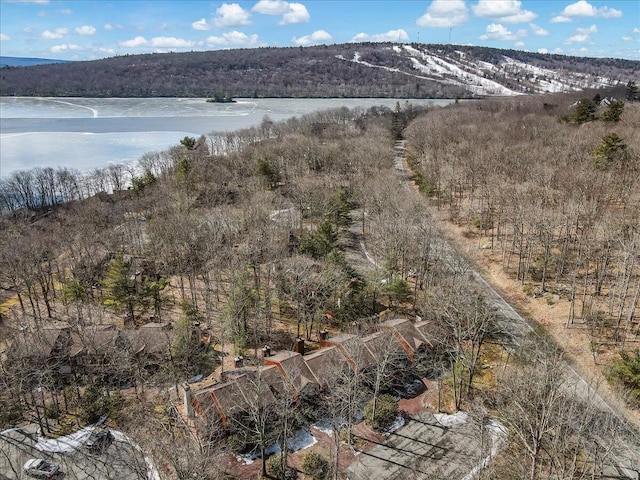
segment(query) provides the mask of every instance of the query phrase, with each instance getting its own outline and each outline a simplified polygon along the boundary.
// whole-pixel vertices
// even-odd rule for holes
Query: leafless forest
[[[566,91],[585,87],[598,79],[608,79],[605,84],[625,83],[638,76],[640,62],[620,59],[576,57],[473,46],[412,44],[400,46],[388,43],[351,43],[347,44],[281,48],[262,48],[122,56],[99,60],[35,66],[0,68],[3,95],[82,97],[211,97],[216,93],[244,97],[312,97],[464,98],[478,96],[451,71],[445,77],[417,69],[411,59],[400,47],[408,47],[435,54],[445,62],[453,60],[471,76],[478,75],[515,91],[540,92],[538,82],[562,82],[575,74],[582,79],[565,87]],[[504,67],[505,56],[513,60],[546,70],[513,72],[514,64]],[[489,64],[498,68],[486,68]]]
[[[594,359],[602,353],[613,385],[632,407],[637,407],[640,385],[638,343],[640,159],[640,106],[630,100],[619,106],[599,102],[602,98],[575,103],[581,96],[528,97],[457,104],[429,111],[398,104],[397,109],[333,110],[235,132],[184,139],[169,151],[142,156],[137,170],[116,165],[84,175],[62,168],[18,172],[0,182],[0,344],[2,348],[0,428],[36,422],[48,436],[61,435],[107,414],[109,424],[130,434],[156,463],[162,479],[283,478],[343,478],[341,459],[366,446],[353,430],[362,419],[373,430],[385,428],[398,414],[396,395],[412,378],[426,379],[437,411],[467,410],[478,426],[478,458],[484,458],[486,419],[498,419],[508,430],[508,439],[495,460],[477,473],[484,479],[597,479],[616,466],[615,448],[625,439],[617,417],[593,400],[574,395],[565,377],[562,349],[537,334],[507,348],[497,314],[469,280],[468,264],[443,250],[437,219],[428,213],[432,205],[460,226],[532,295],[568,304],[565,325],[589,329]],[[331,361],[326,379],[312,385],[280,383],[266,376],[274,370],[255,368],[270,351],[319,351],[323,340],[349,334],[353,342],[372,337],[376,347],[351,348],[348,362]],[[323,420],[333,426],[331,447],[297,462],[286,445],[293,431]],[[233,385],[226,417],[207,409],[195,383],[203,378],[217,388]],[[235,469],[233,454],[264,449],[278,440],[285,454],[272,456],[251,474]],[[425,332],[423,342],[397,348],[382,326],[397,318],[410,319],[410,328]],[[404,136],[413,183],[402,182],[394,165],[394,144]],[[194,403],[184,384],[193,377]],[[287,378],[302,378],[302,363]]]

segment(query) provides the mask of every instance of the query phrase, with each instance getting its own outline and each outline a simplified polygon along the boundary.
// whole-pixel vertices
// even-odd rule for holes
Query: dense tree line
[[[640,286],[639,239],[640,146],[636,132],[640,110],[637,103],[617,101],[601,104],[599,94],[593,98],[560,97],[546,103],[533,98],[501,102],[486,102],[439,111],[415,121],[407,130],[411,161],[419,177],[422,188],[439,208],[446,211],[450,220],[465,227],[468,237],[477,238],[477,246],[491,253],[491,258],[520,282],[524,291],[534,297],[544,297],[549,304],[568,302],[565,327],[587,329],[594,361],[614,348],[634,348],[639,333],[638,308]]]
[[[470,92],[445,79],[430,76],[415,69],[410,57],[397,51],[389,43],[363,43],[292,48],[267,48],[138,55],[128,55],[100,60],[27,67],[7,67],[0,70],[2,81],[1,95],[112,97],[212,97],[216,92],[241,97],[353,97],[430,98],[451,98],[472,96]],[[638,61],[569,57],[479,47],[413,44],[413,46],[443,57],[472,64],[470,73],[488,74],[472,62],[485,61],[499,65],[504,59],[503,55],[534,65],[558,71],[567,70],[577,74],[584,74],[586,79],[605,76],[621,82],[637,76]],[[518,91],[528,82],[527,78],[512,78],[506,70],[501,74],[491,73],[491,79]],[[351,61],[357,52],[361,60],[378,68]]]

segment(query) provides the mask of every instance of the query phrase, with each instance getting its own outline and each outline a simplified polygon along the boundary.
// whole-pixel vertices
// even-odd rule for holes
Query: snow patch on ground
[[[394,45],[391,50],[412,63],[407,68],[394,68],[363,61],[360,52],[355,52],[351,60],[336,54],[336,58],[372,68],[379,68],[390,72],[433,81],[448,85],[463,87],[476,95],[485,96],[512,96],[530,93],[578,91],[584,89],[615,85],[616,81],[610,78],[565,70],[558,71],[529,64],[503,55],[497,64],[473,58],[460,51],[452,53],[436,49],[419,48],[409,45]]]
[[[288,447],[289,451],[294,452],[308,448],[317,443],[317,440],[309,431],[304,429],[299,429],[288,441]],[[257,448],[245,454],[236,455],[236,459],[240,462],[250,466],[258,458],[260,458],[260,450]],[[265,449],[265,457],[275,454],[279,454],[282,452],[281,447],[278,443],[274,443]]]
[[[295,452],[308,448],[317,443],[317,439],[306,429],[301,429],[294,433],[293,437],[289,439],[288,443],[288,447],[290,451]]]
[[[386,431],[385,429],[384,435],[387,436],[394,432],[406,424],[405,420],[403,416],[402,415],[398,415],[394,421]]]
[[[450,427],[458,425],[466,424],[468,419],[468,414],[465,412],[459,411],[453,414],[448,414],[442,413],[434,414],[434,418],[438,421],[441,426]]]
[[[49,439],[39,436],[38,435],[38,440],[34,447],[41,452],[54,453],[68,453],[76,451],[84,445],[91,435],[95,425],[90,425],[74,433],[61,437],[53,439]]]
[[[71,453],[80,450],[85,444],[91,435],[95,427],[103,423],[103,419],[100,422],[90,425],[68,435],[52,439],[48,439],[38,435],[38,442],[34,446],[38,451],[49,453]],[[116,430],[110,430],[114,437],[114,440],[131,446],[136,450],[142,453],[147,466],[147,480],[160,480],[160,476],[158,471],[153,462],[149,457],[145,456],[143,451],[139,445],[124,433]]]
[[[332,436],[334,431],[333,428],[332,423],[328,420],[321,420],[312,425],[312,427],[313,427],[323,433],[324,433],[329,436]]]
[[[141,447],[132,439],[122,432],[115,430],[110,430],[113,435],[115,440],[120,442],[125,443],[131,446],[139,452],[144,453]],[[159,472],[150,458],[145,455],[144,459],[147,466],[147,476],[148,480],[160,480],[160,476]]]
[[[236,455],[236,459],[240,462],[246,465],[252,464],[255,460],[261,456],[258,447],[250,452],[245,454]],[[281,454],[281,448],[278,443],[274,443],[265,449],[265,457],[269,457],[270,455],[277,454]]]

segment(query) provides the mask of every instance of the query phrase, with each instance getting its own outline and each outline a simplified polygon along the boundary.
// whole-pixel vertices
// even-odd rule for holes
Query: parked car
[[[101,453],[109,447],[113,441],[114,437],[112,433],[107,429],[103,429],[98,432],[91,435],[85,444],[85,447],[92,453]]]
[[[56,477],[60,473],[60,469],[58,465],[41,459],[32,458],[27,460],[23,466],[23,471],[28,475],[35,478],[39,478],[50,479]]]

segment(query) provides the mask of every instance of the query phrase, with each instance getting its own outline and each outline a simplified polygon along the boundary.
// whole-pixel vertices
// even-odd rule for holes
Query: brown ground
[[[640,412],[627,407],[621,399],[615,394],[606,380],[603,372],[605,367],[618,355],[614,346],[600,345],[594,359],[591,349],[588,331],[581,321],[577,319],[572,326],[566,326],[569,310],[569,300],[562,298],[550,303],[543,297],[533,298],[524,293],[522,284],[503,270],[500,259],[492,258],[491,251],[480,247],[477,237],[466,235],[466,228],[449,222],[445,209],[438,210],[432,205],[430,210],[441,230],[451,243],[464,255],[475,264],[476,268],[491,285],[522,315],[540,325],[550,334],[566,353],[569,361],[577,372],[586,380],[598,386],[599,393],[636,425],[640,427]],[[633,339],[627,342],[627,348],[640,347],[640,339]]]

